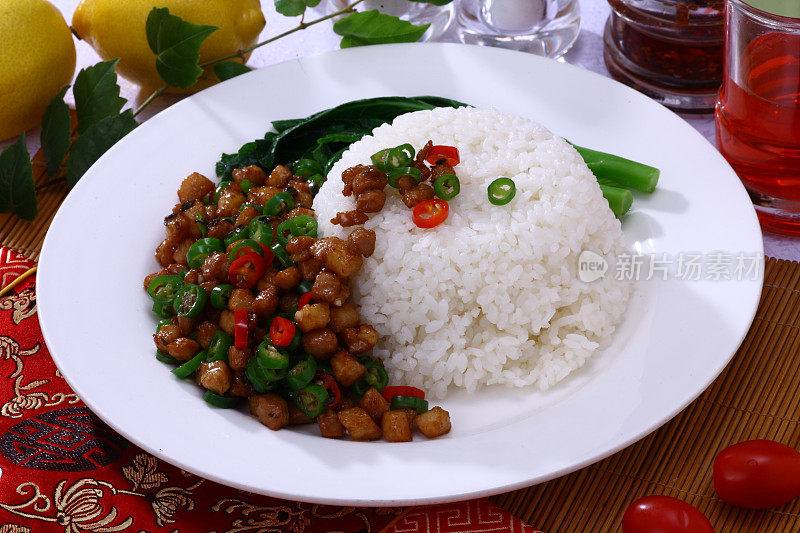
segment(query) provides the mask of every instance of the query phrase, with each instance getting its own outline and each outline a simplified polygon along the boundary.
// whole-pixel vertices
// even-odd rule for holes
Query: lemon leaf
[[[71,123],[69,108],[64,101],[64,96],[69,87],[67,84],[49,103],[42,118],[42,128],[40,139],[42,150],[46,160],[46,169],[48,174],[52,176],[57,172],[68,151],[70,143]]]
[[[148,43],[153,53],[157,55],[156,62],[156,68],[159,74],[168,85],[184,89],[188,88],[196,83],[203,71],[199,64],[199,50],[204,40],[212,33],[218,29],[216,26],[198,25],[187,22],[180,18],[169,13],[169,8],[154,8],[149,13],[146,23],[146,31]]]
[[[37,212],[37,201],[31,161],[25,140],[25,133],[19,136],[18,141],[7,148],[0,155],[0,213],[13,212],[25,220],[32,220]]]
[[[120,88],[117,82],[117,76],[114,70],[119,59],[104,61],[81,70],[76,77],[73,93],[75,99],[78,124],[78,132],[82,133],[94,124],[107,117],[116,116],[125,104],[126,100],[119,96]]]
[[[376,10],[355,12],[337,21],[333,26],[334,32],[342,37],[340,47],[344,48],[367,45],[418,41],[429,27],[429,25],[418,26],[394,16],[382,13]]]
[[[74,186],[90,167],[109,149],[138,125],[134,118],[131,110],[127,110],[123,113],[112,117],[107,117],[94,124],[77,138],[70,151],[66,164],[66,179],[70,187]]]
[[[245,65],[241,63],[233,61],[226,61],[214,65],[214,71],[220,81],[224,81],[245,73],[246,73],[252,70]]]
[[[289,17],[302,15],[307,7],[314,7],[319,4],[320,0],[275,0],[274,3],[276,11],[281,14]]]

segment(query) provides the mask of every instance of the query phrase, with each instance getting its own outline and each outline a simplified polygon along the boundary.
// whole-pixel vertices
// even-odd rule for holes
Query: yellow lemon
[[[0,100],[0,141],[12,137],[39,124],[43,113],[50,99],[57,94],[62,87],[70,82],[75,69],[76,57],[75,47],[70,30],[58,9],[45,0],[0,0]]]
[[[120,58],[117,68],[118,73],[128,79],[145,87],[152,87],[164,85],[155,67],[156,58],[148,45],[146,35],[146,19],[153,7],[167,7],[172,14],[194,24],[213,25],[219,28],[204,41],[200,50],[200,61],[204,62],[234,53],[255,43],[258,36],[266,23],[258,0],[82,0],[74,13],[72,24],[77,34],[91,45],[104,60]],[[208,86],[217,80],[212,72],[205,72],[197,84],[189,90],[195,91]]]

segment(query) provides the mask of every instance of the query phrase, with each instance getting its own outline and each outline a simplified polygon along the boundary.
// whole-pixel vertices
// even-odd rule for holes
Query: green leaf
[[[319,4],[320,0],[274,0],[275,10],[282,15],[290,17],[302,15],[307,7],[314,7]]]
[[[409,0],[412,1],[422,3],[426,3],[431,4],[437,6],[443,6],[448,4],[452,2],[452,0]]]
[[[76,78],[73,93],[75,99],[78,124],[78,133],[82,133],[94,124],[107,117],[117,115],[127,101],[119,96],[120,90],[117,80],[117,76],[114,69],[119,59],[101,62],[81,70]]]
[[[71,132],[71,121],[69,109],[63,98],[70,85],[67,85],[54,97],[50,101],[44,113],[42,120],[42,129],[40,137],[41,147],[46,160],[46,169],[48,174],[53,176],[57,171],[69,149]]]
[[[204,40],[218,28],[214,26],[198,25],[187,22],[179,17],[170,14],[168,8],[154,8],[149,13],[146,23],[146,33],[149,46],[156,55],[156,68],[159,74],[168,85],[184,89],[188,88],[196,83],[203,71],[199,64],[199,50]]]
[[[16,142],[0,153],[0,212],[13,212],[25,220],[32,220],[37,212],[37,201],[31,161],[25,141],[25,134],[23,133]]]
[[[334,32],[342,37],[340,46],[343,48],[366,45],[408,42],[415,42],[419,40],[430,25],[417,26],[409,22],[401,20],[395,16],[381,13],[375,10],[360,12],[355,12],[337,21],[333,26]]]
[[[248,72],[252,69],[241,63],[233,61],[226,61],[214,65],[214,71],[220,81],[224,81]]]
[[[109,149],[138,125],[135,120],[131,110],[127,110],[123,113],[112,117],[107,117],[92,126],[83,134],[78,137],[73,145],[66,163],[66,178],[69,185],[72,188],[91,166]]]

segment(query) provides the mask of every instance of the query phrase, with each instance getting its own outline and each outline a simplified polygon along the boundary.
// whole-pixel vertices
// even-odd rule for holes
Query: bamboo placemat
[[[492,497],[495,503],[522,519],[550,533],[569,532],[619,531],[622,514],[632,500],[650,494],[664,494],[681,498],[697,507],[708,516],[718,532],[733,531],[787,532],[800,530],[800,500],[771,511],[747,511],[726,505],[715,496],[710,469],[715,454],[729,444],[755,438],[775,439],[793,447],[800,447],[800,373],[796,372],[800,365],[800,263],[767,258],[764,289],[754,323],[731,364],[706,392],[668,424],[634,445],[590,467],[544,484]],[[38,259],[45,233],[67,190],[63,183],[39,191],[39,214],[33,222],[25,222],[12,215],[0,215],[0,244],[14,248],[34,260]],[[40,151],[34,159],[34,178],[37,184],[48,182],[43,157]]]
[[[715,454],[732,443],[758,438],[773,439],[796,448],[800,445],[800,371],[800,263],[770,258],[766,260],[765,283],[755,320],[732,362],[708,390],[669,423],[636,444],[594,465],[544,484],[492,497],[494,503],[548,533],[620,531],[622,515],[630,502],[642,496],[660,494],[680,498],[697,507],[708,517],[717,532],[800,532],[800,499],[769,511],[749,511],[728,505],[717,498],[713,490],[712,465]]]

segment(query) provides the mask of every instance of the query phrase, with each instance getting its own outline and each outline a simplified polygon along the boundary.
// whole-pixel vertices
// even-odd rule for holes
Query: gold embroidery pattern
[[[36,313],[36,299],[35,290],[29,287],[16,294],[13,293],[6,296],[0,301],[0,310],[13,310],[12,317],[13,324],[17,325],[23,320],[32,316]]]

